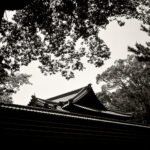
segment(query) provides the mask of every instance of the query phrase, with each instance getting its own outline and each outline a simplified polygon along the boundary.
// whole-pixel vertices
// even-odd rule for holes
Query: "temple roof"
[[[76,104],[80,106],[87,107],[92,109],[101,110],[108,110],[105,107],[99,100],[96,96],[90,84],[89,85],[81,89],[75,96],[68,100],[68,103],[63,106],[64,109],[68,108],[69,106],[70,108],[70,104],[74,105]]]
[[[16,142],[24,144],[34,144],[34,146],[38,144],[45,145],[51,145],[54,143],[59,143],[72,144],[76,145],[78,143],[83,143],[87,145],[89,143],[93,145],[97,144],[102,146],[102,144],[110,145],[114,144],[118,147],[118,144],[129,145],[133,144],[134,145],[140,143],[148,146],[148,142],[150,137],[150,127],[139,124],[131,123],[124,121],[117,120],[113,120],[110,118],[102,118],[99,116],[91,116],[84,114],[80,114],[69,112],[64,112],[56,110],[52,110],[44,108],[36,107],[15,105],[9,104],[0,104],[0,131],[2,139],[0,143],[7,141],[5,147],[14,139],[12,146],[15,142],[15,148],[17,143]]]
[[[63,112],[67,112],[81,114],[96,116],[104,117],[108,118],[123,119],[128,119],[132,117],[132,116],[128,114],[124,114],[116,112],[109,111],[100,101],[95,94],[91,86],[91,84],[90,84],[86,86],[60,95],[50,98],[43,100],[45,99],[36,98],[36,101],[29,106],[36,106],[50,109],[54,110],[58,110]]]
[[[63,101],[64,102],[69,100],[70,99],[71,99],[77,95],[81,90],[85,88],[86,87],[83,87],[78,89],[65,93],[64,93],[60,95],[50,98],[49,98],[44,101],[49,102],[51,103],[52,102],[58,102]]]
[[[51,110],[43,108],[29,106],[25,106],[13,104],[6,104],[0,103],[0,113],[3,112],[1,113],[6,113],[7,115],[6,111],[9,111],[9,113],[13,112],[17,112],[18,114],[18,116],[21,112],[23,113],[30,112],[28,113],[39,114],[55,116],[58,116],[68,118],[75,118],[81,120],[88,120],[98,122],[110,123],[114,124],[118,125],[117,124],[137,127],[141,127],[150,129],[150,126],[142,125],[144,124],[139,124],[132,122],[123,121],[121,120],[122,121],[116,120],[118,121],[111,119],[106,119],[99,117],[95,116],[91,116],[82,114],[72,113],[64,112],[57,110]]]

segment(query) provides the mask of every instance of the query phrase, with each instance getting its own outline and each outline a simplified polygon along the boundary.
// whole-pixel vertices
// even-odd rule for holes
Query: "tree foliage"
[[[22,9],[31,3],[33,0],[21,0],[23,1],[17,0],[12,0],[14,1],[10,0],[1,0],[0,5],[0,27],[1,29],[1,24],[4,13],[6,10],[17,10]]]
[[[148,34],[150,37],[150,1],[148,0],[141,0],[141,5],[139,5],[138,10],[139,18],[143,21],[143,25],[141,26],[141,30],[142,30]],[[144,45],[143,45],[139,43],[136,43],[135,47],[137,48],[129,47],[128,50],[132,52],[133,52],[140,62],[141,61],[150,61],[150,42],[147,42],[145,47]]]
[[[9,74],[6,69],[3,68],[1,64],[0,66],[0,103],[12,103],[12,94],[16,93],[19,89],[20,86],[26,84],[30,84],[29,79],[30,75],[24,74]]]
[[[12,103],[12,94],[16,93],[19,89],[20,86],[24,84],[30,84],[29,79],[30,75],[24,74],[19,74],[14,72],[18,70],[18,67],[15,62],[14,58],[10,57],[11,58],[7,57],[7,53],[2,53],[4,52],[0,51],[1,55],[0,56],[0,102],[3,103]],[[13,62],[15,63],[12,63]]]
[[[105,92],[104,90],[100,93],[99,94],[99,98],[103,98],[102,96],[104,95],[108,97],[109,101],[110,102],[108,106],[113,106],[114,109],[118,109],[127,112],[131,111],[139,113],[145,115],[143,114],[148,114],[150,117],[150,90],[149,92],[150,86],[150,62],[140,62],[133,56],[127,56],[129,57],[125,60],[120,59],[116,61],[115,64],[102,73],[97,76],[97,82],[104,82],[105,84]],[[105,101],[105,99],[102,100]]]
[[[36,0],[22,10],[17,11],[16,15],[14,17],[14,23],[11,23],[4,20],[1,26],[3,32],[5,36],[0,37],[3,44],[1,48],[1,53],[4,57],[10,66],[16,68],[14,69],[19,69],[20,65],[27,65],[33,60],[39,60],[41,64],[40,68],[43,73],[47,73],[54,74],[59,72],[68,79],[74,77],[73,70],[83,70],[84,66],[82,62],[82,58],[86,57],[88,62],[95,65],[97,68],[103,65],[104,60],[109,58],[110,54],[109,49],[102,39],[100,39],[98,35],[99,31],[99,27],[105,27],[109,22],[111,17],[126,16],[128,17],[135,16],[137,12],[136,8],[138,4],[135,0],[131,0],[66,0]],[[75,45],[79,40],[81,44],[79,48]],[[9,59],[13,57],[15,61],[13,62]]]

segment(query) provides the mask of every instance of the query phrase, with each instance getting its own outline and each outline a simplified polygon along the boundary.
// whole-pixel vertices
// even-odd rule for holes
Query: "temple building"
[[[54,144],[55,148],[59,146],[65,145],[65,147],[72,143],[75,147],[78,144],[90,145],[95,146],[95,145],[100,146],[105,145],[105,147],[110,146],[127,146],[136,145],[149,146],[150,132],[150,127],[142,124],[132,123],[129,121],[132,120],[132,115],[119,113],[110,111],[99,101],[94,92],[90,84],[82,88],[60,95],[48,99],[44,99],[36,98],[34,95],[28,106],[24,106],[11,104],[0,104],[0,124],[1,144],[6,142],[10,144],[5,144],[5,149],[7,145],[12,145],[9,143],[18,143],[24,146],[28,144],[33,146],[42,145],[42,147],[45,145],[50,147]]]
[[[89,85],[76,90],[65,93],[48,99],[43,100],[45,99],[35,98],[37,97],[33,96],[29,104],[29,106],[39,107],[46,108],[53,110],[56,110],[69,113],[83,114],[88,115],[95,116],[103,118],[115,119],[124,120],[128,120],[132,118],[132,115],[130,114],[124,114],[116,112],[109,111],[100,101],[95,94],[91,86],[91,84],[89,84]]]

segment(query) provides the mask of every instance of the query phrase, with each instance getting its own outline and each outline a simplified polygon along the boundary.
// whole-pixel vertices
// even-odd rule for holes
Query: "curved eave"
[[[128,115],[114,112],[110,111],[105,110],[107,111],[99,110],[83,106],[81,106],[77,104],[69,104],[71,105],[66,106],[68,107],[62,108],[68,111],[80,114],[85,114],[89,115],[94,116],[112,119],[119,119],[117,120],[122,119],[126,119],[124,120],[128,119],[130,119],[133,117],[130,115]]]

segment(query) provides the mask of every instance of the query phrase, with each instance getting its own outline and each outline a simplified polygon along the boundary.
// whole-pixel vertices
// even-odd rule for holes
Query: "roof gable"
[[[103,104],[99,101],[94,92],[90,84],[79,91],[77,95],[68,101],[68,103],[63,107],[64,109],[68,107],[69,107],[70,103],[73,105],[78,104],[78,105],[88,107],[93,109],[102,110],[107,110]]]

